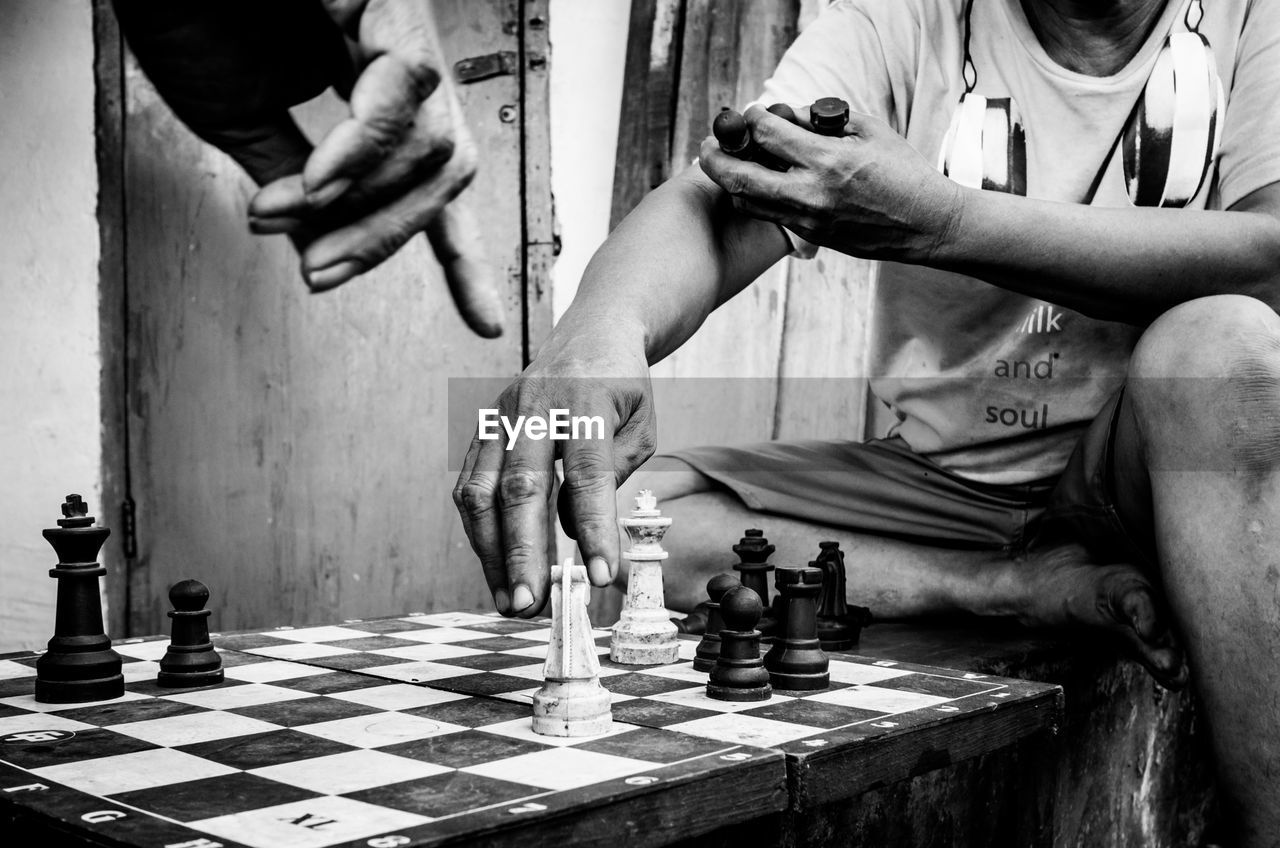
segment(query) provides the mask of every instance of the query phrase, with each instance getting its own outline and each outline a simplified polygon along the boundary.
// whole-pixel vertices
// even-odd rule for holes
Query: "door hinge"
[[[455,78],[459,83],[468,84],[499,76],[514,74],[518,65],[517,53],[513,51],[501,51],[489,54],[461,59],[454,66]]]
[[[137,551],[136,519],[135,501],[129,496],[121,503],[121,515],[122,545],[123,553],[126,559],[132,559],[136,557]]]

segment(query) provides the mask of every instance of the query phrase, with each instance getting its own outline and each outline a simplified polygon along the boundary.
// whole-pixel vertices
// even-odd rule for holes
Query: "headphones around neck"
[[[1189,0],[1183,18],[1187,31],[1171,33],[1166,39],[1148,79],[1121,132],[1099,168],[1085,202],[1091,201],[1117,145],[1121,150],[1126,189],[1130,202],[1137,206],[1181,208],[1197,196],[1218,155],[1221,138],[1221,116],[1225,110],[1225,98],[1211,46],[1198,29],[1203,17],[1202,0]],[[938,159],[938,170],[962,186],[1027,195],[1026,136],[1018,107],[1010,97],[987,97],[973,93],[978,79],[970,48],[973,0],[967,0],[965,14],[963,79],[966,87],[946,134]]]

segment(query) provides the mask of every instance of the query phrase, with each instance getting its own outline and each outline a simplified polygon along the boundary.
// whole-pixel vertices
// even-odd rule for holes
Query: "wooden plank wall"
[[[253,187],[228,159],[202,144],[177,123],[130,59],[124,62],[122,122],[128,413],[130,488],[137,505],[138,550],[128,564],[129,632],[155,632],[163,628],[167,586],[184,577],[202,578],[212,589],[215,627],[225,629],[483,605],[489,597],[450,500],[459,451],[447,442],[450,383],[485,377],[503,382],[518,373],[551,324],[545,275],[552,230],[547,178],[547,0],[443,0],[437,5],[448,60],[509,50],[520,56],[524,71],[459,87],[464,109],[481,148],[483,167],[464,199],[480,222],[496,276],[507,284],[507,334],[495,343],[472,336],[454,312],[437,266],[422,238],[378,270],[332,293],[310,296],[298,277],[296,258],[284,238],[260,239],[247,235],[244,210]],[[334,116],[338,103],[312,103],[298,114],[304,125]],[[526,254],[525,235],[540,253]]]
[[[652,369],[659,420],[659,450],[669,450],[690,445],[742,443],[777,438],[861,438],[866,416],[865,363],[872,288],[870,264],[824,250],[814,261],[785,260],[712,316],[687,345]],[[647,191],[691,163],[714,115],[723,106],[739,107],[754,99],[803,21],[813,17],[820,0],[633,0],[614,190],[613,223],[617,223]]]

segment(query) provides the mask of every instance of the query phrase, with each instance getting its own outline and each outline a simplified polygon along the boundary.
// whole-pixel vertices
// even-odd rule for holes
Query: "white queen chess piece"
[[[677,631],[665,608],[662,568],[661,564],[669,555],[661,546],[661,540],[672,522],[671,518],[662,516],[651,490],[642,490],[635,500],[637,505],[630,515],[619,522],[628,535],[632,547],[621,555],[630,562],[627,594],[619,620],[613,627],[610,656],[613,661],[625,664],[652,665],[676,663],[678,659]]]
[[[543,675],[544,683],[534,695],[532,727],[535,733],[548,736],[577,737],[603,734],[612,727],[611,694],[599,683],[600,668],[593,631],[589,619],[587,605],[589,587],[586,568],[568,559],[564,565],[551,567],[552,627]]]

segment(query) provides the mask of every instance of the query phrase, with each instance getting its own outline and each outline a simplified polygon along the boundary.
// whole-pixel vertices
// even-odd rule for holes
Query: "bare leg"
[[[1248,297],[1220,296],[1193,301],[1168,312],[1149,328],[1134,355],[1126,397],[1130,410],[1117,435],[1118,453],[1129,450],[1145,459],[1146,473],[1129,474],[1116,482],[1138,505],[1148,485],[1165,591],[1187,644],[1194,683],[1204,704],[1219,767],[1220,781],[1233,811],[1225,819],[1238,825],[1238,845],[1247,848],[1280,847],[1280,615],[1280,317],[1266,305]]]
[[[730,547],[745,527],[762,526],[777,549],[772,561],[781,564],[804,564],[817,555],[819,540],[837,540],[849,554],[848,594],[850,602],[869,607],[878,619],[898,619],[964,611],[980,615],[1014,617],[1032,626],[1078,625],[1108,629],[1124,641],[1138,660],[1165,684],[1180,684],[1183,666],[1181,654],[1169,644],[1150,582],[1130,564],[1099,565],[1091,562],[1082,547],[1068,546],[1042,551],[1014,560],[998,551],[957,550],[918,544],[780,516],[758,514],[687,465],[665,457],[659,470],[646,467],[619,490],[619,508],[625,510],[638,490],[648,488],[660,496],[664,513],[675,519],[663,542],[668,551],[678,552],[664,570],[665,601],[670,608],[687,610],[706,598],[705,585],[712,575],[730,570],[735,560]],[[626,573],[620,574],[617,586],[625,591]]]

